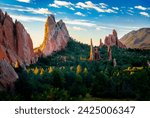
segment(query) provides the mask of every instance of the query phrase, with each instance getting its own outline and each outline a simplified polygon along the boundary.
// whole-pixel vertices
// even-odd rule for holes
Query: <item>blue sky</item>
[[[121,38],[125,34],[133,30],[136,30],[140,28],[146,27],[150,27],[150,0],[0,0],[0,7],[3,11],[7,11],[13,19],[17,19],[23,24],[30,35],[33,41],[35,47],[39,46],[42,43],[44,35],[44,26],[47,16],[51,14],[54,14],[57,21],[61,19],[66,23],[68,29],[71,36],[77,40],[85,43],[89,43],[91,37],[95,45],[99,45],[99,40],[101,37],[104,41],[105,36],[111,33],[113,29],[116,29],[118,33],[118,37]]]

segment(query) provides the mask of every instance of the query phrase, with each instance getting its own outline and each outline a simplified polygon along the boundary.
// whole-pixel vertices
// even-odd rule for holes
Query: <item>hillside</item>
[[[143,28],[141,29],[140,29],[136,31],[132,31],[125,35],[120,39],[121,42],[127,46],[127,48],[133,48],[146,49],[150,49],[150,28]]]
[[[84,44],[79,42],[73,41],[75,40],[70,40],[66,48],[56,53],[55,53],[51,56],[43,58],[40,58],[38,62],[35,64],[30,66],[33,67],[37,66],[40,67],[45,67],[43,68],[50,66],[59,66],[57,67],[66,66],[75,66],[81,63],[91,63],[91,62],[87,60],[85,60],[89,58],[90,49],[89,45]],[[150,56],[150,52],[149,50],[141,51],[143,50],[133,49],[126,49],[118,48],[115,46],[113,46],[112,49],[112,55],[117,61],[117,65],[121,67],[124,66],[145,66],[147,65],[147,61],[150,60],[149,54]],[[96,61],[101,64],[104,62],[108,62],[107,58],[107,50],[106,46],[103,46],[100,50],[99,48],[101,58],[103,58],[99,61]],[[142,59],[142,63],[141,61]]]
[[[117,63],[114,68],[113,61],[108,61],[107,50],[106,46],[103,46],[99,51],[101,56],[101,60],[91,61],[87,60],[89,56],[90,47],[88,45],[77,42],[73,40],[70,40],[66,48],[58,52],[53,53],[52,56],[40,58],[36,64],[30,65],[25,71],[21,68],[15,69],[19,76],[19,78],[15,84],[15,92],[7,92],[0,93],[0,99],[3,100],[150,100],[150,78],[149,80],[150,69],[147,65],[147,61],[150,60],[150,51],[148,50],[126,49],[122,49],[115,46],[112,47],[112,54],[113,58],[115,58]]]

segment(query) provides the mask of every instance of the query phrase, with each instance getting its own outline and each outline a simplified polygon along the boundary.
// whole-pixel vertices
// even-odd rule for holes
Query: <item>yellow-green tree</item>
[[[48,73],[49,73],[53,72],[53,68],[50,66],[48,69]]]
[[[77,75],[78,74],[82,72],[82,67],[79,65],[78,64],[76,71]]]
[[[40,70],[40,75],[43,75],[44,71],[44,69],[42,67]]]
[[[88,74],[88,70],[85,66],[83,73],[86,75]]]
[[[39,69],[37,67],[35,68],[33,73],[36,75],[39,73]]]

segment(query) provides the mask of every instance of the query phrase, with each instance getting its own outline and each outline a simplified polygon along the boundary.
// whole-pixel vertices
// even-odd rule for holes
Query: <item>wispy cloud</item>
[[[59,8],[63,6],[63,7],[70,8],[72,11],[73,9],[74,8],[70,7],[74,5],[70,2],[65,1],[61,0],[63,1],[58,0],[54,0],[54,3],[53,4],[49,4],[50,8],[51,7]]]
[[[21,2],[30,3],[30,0],[17,0],[15,1]]]
[[[107,5],[103,3],[100,4],[102,5],[95,4],[90,1],[86,1],[85,3],[81,2],[79,2],[76,4],[76,8],[85,9],[93,9],[97,11],[97,12],[101,12],[105,13],[103,12],[110,13],[115,13],[115,11],[111,9],[104,9],[102,8],[106,8]]]
[[[70,19],[66,18],[65,20],[64,18],[64,22],[67,24],[72,25],[82,26],[91,27],[95,27],[97,25],[87,20],[78,20]]]
[[[86,31],[86,29],[80,27],[74,26],[73,25],[73,29],[79,31]]]
[[[49,11],[48,8],[37,8],[39,9],[30,8],[29,10],[34,13],[39,14],[51,14],[53,13]]]
[[[15,5],[4,4],[0,7],[6,10],[10,10],[22,12],[27,12],[35,14],[48,14],[46,15],[51,14],[53,13],[49,11],[48,8],[36,8],[26,7]]]
[[[134,8],[142,10],[146,10],[147,8],[140,5],[139,6],[135,6]]]
[[[116,10],[120,10],[119,9],[118,7],[112,7],[112,9]]]
[[[45,22],[46,20],[46,18],[36,17],[34,17],[23,15],[10,14],[10,15],[14,20],[17,19],[19,21],[23,21],[30,22],[34,21]]]
[[[141,12],[138,14],[142,14],[141,15],[146,17],[150,17],[150,15],[146,12]]]
[[[128,14],[132,16],[133,16],[133,13],[127,12],[127,14]]]
[[[75,15],[81,16],[85,16],[86,15],[80,12],[76,12]]]
[[[134,13],[134,11],[130,9],[129,8],[128,12],[133,13]]]
[[[108,5],[104,3],[100,3],[98,4],[102,7],[100,8],[107,8]]]

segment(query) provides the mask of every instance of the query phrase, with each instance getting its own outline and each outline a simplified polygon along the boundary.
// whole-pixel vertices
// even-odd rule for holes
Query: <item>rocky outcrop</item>
[[[51,15],[47,18],[47,20],[45,24],[45,31],[44,40],[41,46],[40,47],[41,52],[46,56],[51,55],[53,52],[58,51],[66,47],[68,40],[69,42],[70,37],[67,29],[65,23],[61,20],[58,22],[56,22],[54,17],[55,16]]]
[[[126,48],[126,46],[121,43],[118,39],[117,33],[116,30],[113,30],[112,34],[109,34],[109,35],[105,37],[105,45],[107,46],[111,46],[115,45],[121,48]]]
[[[100,42],[99,47],[101,48],[103,45],[102,39],[100,39]]]
[[[5,59],[9,64],[14,65],[16,61],[20,61],[18,62],[22,65],[27,65],[31,64],[34,60],[34,54],[32,41],[29,35],[21,23],[17,21],[16,20],[14,24],[12,18],[6,13],[4,14],[0,9],[0,60]]]
[[[14,85],[13,84],[16,80],[18,77],[17,73],[15,71],[11,65],[5,60],[0,60],[0,91],[9,90],[13,89]]]
[[[34,62],[35,62],[35,58],[34,54],[32,41],[29,35],[22,24],[21,23],[17,21],[13,22],[12,18],[6,13],[4,14],[0,9],[0,91],[5,90],[12,89],[14,81],[19,77],[13,68],[13,67],[15,68],[20,66],[24,67]]]
[[[122,37],[120,40],[123,44],[127,46],[127,48],[131,48],[144,49],[150,49],[150,28],[143,28],[141,29],[140,29],[136,31],[132,31]]]
[[[96,60],[100,60],[101,59],[99,51],[99,48],[97,47],[93,47],[93,43],[91,38],[91,42],[90,40],[91,43],[90,48],[90,56],[88,60],[91,61]]]

